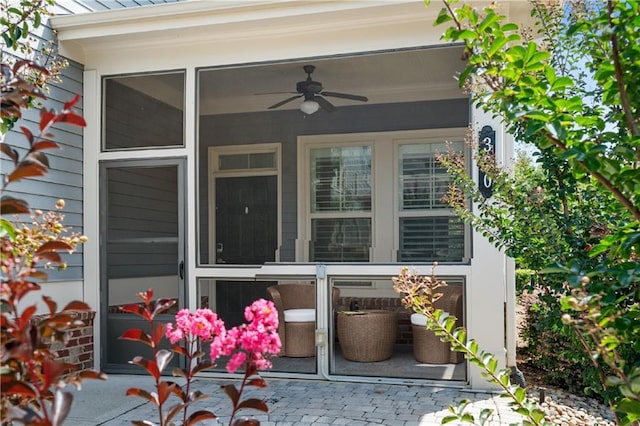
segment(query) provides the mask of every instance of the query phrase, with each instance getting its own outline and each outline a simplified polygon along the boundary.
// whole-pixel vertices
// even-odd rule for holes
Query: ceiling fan
[[[331,97],[367,102],[368,98],[364,96],[343,93],[324,91],[322,83],[312,79],[311,75],[315,69],[315,65],[306,65],[302,67],[307,76],[306,80],[297,82],[296,89],[295,95],[268,107],[268,109],[274,109],[300,98],[304,97],[304,101],[299,108],[306,114],[312,114],[317,111],[320,107],[329,112],[335,111],[336,107],[325,98]]]

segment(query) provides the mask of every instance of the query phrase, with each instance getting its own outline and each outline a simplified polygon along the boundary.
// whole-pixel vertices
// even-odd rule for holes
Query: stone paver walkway
[[[265,399],[270,411],[267,415],[254,410],[242,410],[241,415],[259,420],[262,426],[277,425],[398,425],[406,426],[440,425],[442,419],[449,414],[448,406],[466,398],[471,401],[470,412],[477,416],[483,408],[495,409],[489,425],[507,425],[511,423],[521,423],[521,417],[509,409],[507,400],[495,394],[450,388],[401,385],[275,379],[268,378],[268,387],[261,389],[252,388],[243,396]],[[119,426],[130,425],[132,420],[147,420],[157,423],[157,413],[154,407],[138,397],[125,397],[124,393],[128,387],[140,387],[149,391],[153,390],[150,378],[143,376],[112,375],[106,382],[91,381],[84,384],[82,390],[76,393],[72,410],[64,425],[71,426],[89,426],[98,425]],[[197,404],[193,409],[207,409],[219,415],[218,422],[213,421],[206,424],[228,425],[231,406],[230,400],[220,389],[221,384],[231,383],[216,379],[198,379],[193,387],[209,395],[208,399]]]

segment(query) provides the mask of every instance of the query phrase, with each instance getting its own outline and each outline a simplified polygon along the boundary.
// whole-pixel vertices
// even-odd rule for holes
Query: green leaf
[[[573,80],[569,77],[568,76],[564,76],[559,78],[558,78],[553,82],[551,86],[551,90],[556,91],[562,90],[574,84]]]
[[[477,32],[484,32],[486,29],[497,21],[498,21],[498,16],[495,12],[491,11],[490,11],[478,26]]]
[[[478,35],[475,31],[468,29],[467,29],[460,31],[457,35],[457,39],[460,40],[473,40],[477,39]]]
[[[448,9],[444,8],[443,7],[440,11],[438,16],[434,22],[433,26],[437,26],[450,21],[453,19],[449,14]]]
[[[10,240],[14,240],[16,236],[16,232],[15,228],[11,222],[5,219],[0,218],[0,238],[7,238],[7,236]]]
[[[516,31],[520,28],[519,27],[517,24],[513,23],[505,23],[501,28],[502,31],[505,32],[512,31]]]
[[[5,43],[8,48],[12,48],[15,50],[16,48],[14,44],[13,39],[7,34],[3,32],[2,35],[2,37]],[[7,132],[2,132],[5,133]]]

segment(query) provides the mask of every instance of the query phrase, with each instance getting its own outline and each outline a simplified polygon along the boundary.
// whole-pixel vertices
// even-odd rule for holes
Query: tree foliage
[[[445,0],[435,25],[448,24],[442,39],[464,44],[467,66],[459,77],[461,85],[470,89],[474,105],[503,120],[508,131],[521,141],[536,147],[537,159],[542,175],[532,176],[535,183],[511,178],[508,172],[500,169],[488,157],[478,154],[478,164],[495,179],[494,197],[486,201],[477,191],[472,181],[461,173],[458,160],[449,156],[442,159],[456,175],[457,186],[449,191],[449,199],[469,222],[526,267],[539,271],[543,279],[538,287],[558,309],[555,324],[564,323],[563,333],[570,329],[581,347],[584,359],[591,360],[601,382],[600,392],[617,412],[620,424],[631,424],[640,420],[640,266],[637,255],[640,241],[640,3],[633,0],[609,0],[605,2],[566,2],[532,1],[532,15],[538,24],[532,33],[507,20],[496,5],[480,10],[454,0]],[[468,196],[477,204],[474,214],[463,209]]]

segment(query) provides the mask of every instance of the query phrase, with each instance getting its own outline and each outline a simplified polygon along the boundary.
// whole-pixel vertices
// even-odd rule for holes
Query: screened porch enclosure
[[[432,364],[415,360],[410,312],[401,305],[399,295],[393,291],[390,277],[369,272],[367,267],[384,264],[395,274],[401,266],[434,263],[465,266],[471,258],[470,231],[442,199],[451,179],[435,157],[449,150],[468,155],[464,141],[469,121],[469,102],[453,77],[461,50],[455,47],[377,53],[233,67],[203,68],[197,70],[198,267],[204,272],[197,277],[197,307],[209,307],[235,325],[243,321],[241,309],[257,297],[272,298],[269,287],[300,285],[316,288],[309,318],[288,328],[307,332],[290,332],[299,342],[274,359],[272,374],[466,381],[466,365],[463,361]],[[389,356],[373,360],[352,360],[338,334],[338,325],[352,320],[344,316],[354,301],[361,311],[380,312],[381,322],[392,333]],[[308,77],[322,84],[325,90],[349,96],[323,96],[316,111],[304,112],[302,103],[311,99],[296,90]],[[354,265],[360,273],[322,278],[295,272],[295,265]],[[465,273],[461,271],[455,280],[463,301]],[[280,271],[274,275],[260,272],[263,266]],[[311,63],[315,67],[312,76],[304,75]],[[464,321],[464,303],[459,314]],[[215,371],[224,372],[224,362]]]
[[[406,265],[430,265],[435,261],[461,269],[451,278],[457,295],[454,314],[464,323],[465,267],[471,258],[470,231],[442,199],[451,179],[436,157],[448,151],[468,155],[464,140],[469,119],[469,103],[452,78],[451,60],[461,49],[454,47],[393,52],[237,67],[196,70],[198,110],[197,165],[197,236],[182,235],[182,197],[192,195],[182,179],[183,159],[142,158],[147,151],[187,146],[184,141],[186,71],[161,71],[138,75],[108,76],[103,79],[104,105],[103,151],[131,154],[139,159],[104,163],[103,172],[108,240],[104,280],[108,295],[106,363],[114,371],[124,370],[129,357],[118,337],[132,319],[117,312],[115,296],[132,289],[124,303],[132,303],[139,286],[159,284],[159,275],[166,276],[172,292],[159,295],[176,299],[180,308],[188,305],[215,310],[229,328],[244,323],[244,308],[260,297],[273,300],[278,310],[283,351],[274,361],[273,374],[287,375],[466,381],[466,365],[461,358],[418,356],[412,317],[392,288],[391,277]],[[300,80],[300,70],[309,71],[311,62],[315,65],[313,77],[335,91],[311,95],[288,92],[318,81]],[[184,246],[197,243],[197,275],[191,279],[184,274]],[[133,257],[143,242],[153,249],[154,257]],[[189,283],[196,283],[196,303],[186,300]],[[302,103],[317,100],[318,110],[304,110]],[[140,266],[152,260],[159,263],[146,269]],[[214,371],[224,372],[224,361]]]

